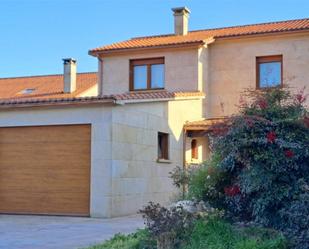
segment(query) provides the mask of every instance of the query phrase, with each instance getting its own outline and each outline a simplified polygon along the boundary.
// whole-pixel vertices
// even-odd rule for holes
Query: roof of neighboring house
[[[122,50],[146,48],[165,47],[167,46],[201,44],[210,39],[233,37],[248,35],[266,34],[284,32],[296,31],[309,30],[309,18],[304,18],[306,19],[301,19],[284,21],[265,23],[248,25],[236,26],[220,28],[200,30],[190,32],[186,35],[175,35],[173,34],[143,37],[139,37],[124,41],[111,44],[96,48],[90,50],[89,53],[93,55],[99,52],[109,52]]]
[[[32,100],[37,99],[44,99],[67,98],[71,98],[76,97],[97,84],[97,73],[92,72],[90,73],[78,73],[76,81],[76,90],[72,93],[64,93],[63,90],[64,86],[63,79],[63,75],[53,75],[31,76],[24,77],[6,78],[0,78],[0,101],[2,102],[7,100],[12,101]]]
[[[0,108],[19,107],[36,106],[59,105],[81,104],[102,103],[117,103],[122,104],[133,102],[145,102],[160,101],[164,100],[166,101],[170,100],[185,99],[202,98],[205,96],[204,93],[198,91],[192,92],[179,92],[159,91],[154,92],[137,92],[131,93],[129,92],[124,94],[106,95],[95,97],[70,97],[48,98],[39,98],[17,99],[0,99]]]

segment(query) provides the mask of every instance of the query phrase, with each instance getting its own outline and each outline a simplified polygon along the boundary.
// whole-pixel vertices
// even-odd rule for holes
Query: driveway
[[[143,228],[143,219],[139,216],[132,216],[108,219],[83,218],[73,217],[36,216],[12,215],[0,215],[0,249],[76,249],[95,244],[100,243],[118,233],[129,233],[133,232],[138,228]]]

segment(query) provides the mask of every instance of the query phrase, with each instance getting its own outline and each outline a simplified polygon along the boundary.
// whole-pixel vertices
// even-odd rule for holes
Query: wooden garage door
[[[90,137],[91,129],[90,125],[69,125],[65,126],[46,126],[26,127],[0,128],[0,213],[43,214],[89,216],[89,202],[90,188],[89,184],[90,174]]]

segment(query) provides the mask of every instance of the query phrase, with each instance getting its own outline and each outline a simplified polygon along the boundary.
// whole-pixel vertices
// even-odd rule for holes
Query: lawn
[[[219,219],[215,219],[207,221],[207,222],[203,220],[197,221],[192,231],[183,242],[179,245],[178,249],[259,249],[286,249],[286,242],[283,236],[277,232],[273,230],[258,228],[236,228],[230,225],[230,224]],[[111,239],[102,244],[83,249],[157,249],[156,242],[150,238],[150,234],[145,230],[138,230],[137,232],[129,235],[125,235],[117,234]]]

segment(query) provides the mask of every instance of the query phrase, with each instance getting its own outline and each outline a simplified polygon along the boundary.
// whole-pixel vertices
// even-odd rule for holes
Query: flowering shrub
[[[240,195],[241,191],[240,193],[240,189],[238,185],[234,185],[234,186],[225,187],[224,190],[225,194],[228,196],[233,197],[239,195]]]
[[[309,138],[308,111],[304,105],[306,98],[303,90],[295,95],[286,90],[277,89],[269,91],[249,94],[250,101],[243,103],[240,115],[234,116],[229,121],[229,128],[223,133],[217,134],[213,148],[221,159],[219,167],[230,181],[224,186],[223,191],[225,198],[225,207],[232,217],[253,220],[265,226],[282,230],[294,243],[295,248],[303,249],[304,241],[309,239],[309,214],[303,215],[300,207],[305,208],[305,204],[309,203],[308,194],[305,186],[309,186]],[[298,232],[291,232],[293,229]]]
[[[211,205],[216,208],[222,209],[224,206],[224,186],[230,183],[229,179],[227,178],[225,173],[218,167],[220,161],[220,157],[218,155],[214,154],[210,160],[206,161],[198,167],[191,171],[189,175],[188,188],[188,197],[192,199],[198,200],[202,200],[207,202]]]

